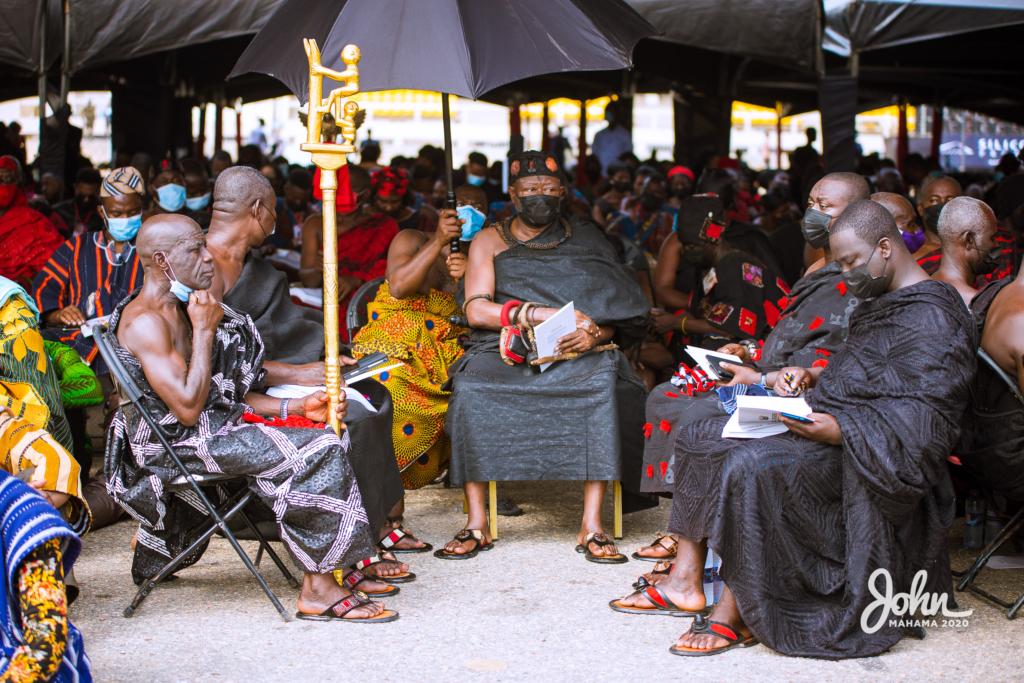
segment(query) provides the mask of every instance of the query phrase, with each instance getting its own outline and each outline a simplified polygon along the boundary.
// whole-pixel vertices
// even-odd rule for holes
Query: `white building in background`
[[[110,110],[111,95],[110,91],[79,91],[69,93],[68,100],[71,107],[70,124],[83,129],[82,154],[93,161],[94,165],[109,164],[111,157],[110,128]],[[38,98],[21,98],[0,103],[0,121],[8,124],[16,120],[21,126],[21,134],[25,139],[27,157],[30,161],[38,154],[39,134]],[[53,112],[47,106],[47,116]]]

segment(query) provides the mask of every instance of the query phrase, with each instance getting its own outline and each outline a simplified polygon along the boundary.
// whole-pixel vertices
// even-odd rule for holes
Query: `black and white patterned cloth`
[[[264,347],[252,319],[227,307],[213,342],[210,391],[200,420],[191,428],[180,424],[146,379],[140,361],[110,336],[115,352],[142,392],[141,405],[158,421],[185,467],[192,473],[219,473],[243,475],[264,506],[266,517],[277,523],[282,541],[297,564],[308,572],[324,573],[374,555],[374,542],[358,485],[348,458],[350,439],[346,431],[340,438],[328,428],[281,428],[243,421],[242,416],[253,411],[242,402],[247,393],[262,388]],[[206,515],[192,490],[169,494],[164,488],[180,473],[133,403],[119,409],[109,431],[105,463],[110,495],[141,524],[132,576],[137,583],[156,573],[169,559],[187,547],[186,535]],[[119,304],[108,326],[115,332],[124,307],[138,295],[138,291]],[[187,560],[184,566],[197,562],[205,546]]]

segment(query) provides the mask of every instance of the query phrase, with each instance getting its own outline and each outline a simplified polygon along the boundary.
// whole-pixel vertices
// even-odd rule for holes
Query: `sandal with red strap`
[[[357,617],[345,618],[344,615],[359,607],[373,603],[364,593],[357,591],[336,603],[317,615],[296,612],[297,619],[316,621],[343,621],[357,623],[384,623],[397,620],[400,614],[396,611],[384,609],[379,615],[372,617]]]
[[[358,586],[365,581],[369,581],[380,580],[375,577],[370,577],[358,570],[352,570],[348,575],[344,575],[343,570],[334,570],[334,577],[341,586],[353,592],[360,591],[374,597],[390,597],[399,594],[401,590],[398,586],[389,586],[388,589],[375,591],[364,588],[358,590]]]
[[[662,561],[657,563],[652,571],[638,577],[637,581],[632,584],[633,590],[640,590],[649,586],[657,585],[647,580],[647,575],[669,575],[673,566],[671,562],[667,561]]]
[[[474,541],[476,545],[471,549],[464,553],[458,553],[450,552],[442,548],[434,552],[434,557],[445,560],[466,560],[474,558],[479,552],[491,550],[494,546],[494,541],[485,543],[485,537],[482,531],[475,529],[462,529],[454,536],[454,540],[460,543],[465,543],[470,541]]]
[[[403,519],[400,515],[396,517],[384,517],[385,520],[391,528],[391,532],[376,545],[382,550],[389,550],[393,553],[428,553],[435,548],[425,541],[421,541],[414,536],[412,531],[401,525]],[[420,541],[423,545],[418,548],[394,548],[403,539],[411,539],[414,541]]]
[[[583,543],[577,545],[575,549],[577,553],[585,554],[587,560],[594,563],[605,564],[620,564],[628,562],[628,558],[620,553],[613,555],[597,556],[590,549],[591,543],[599,548],[604,547],[614,546],[615,544],[605,533],[590,533],[585,536]]]
[[[391,562],[398,563],[397,559],[391,552],[384,551],[372,557],[359,561],[354,565],[354,569],[359,570],[385,562]],[[386,576],[373,575],[373,578],[389,584],[399,584],[412,582],[416,580],[416,574],[411,572],[403,572],[403,573]]]
[[[669,535],[658,533],[654,542],[647,547],[653,548],[660,547],[669,553],[669,556],[658,557],[640,555],[637,551],[632,554],[632,559],[651,562],[670,561],[676,558],[678,551],[678,541]]]
[[[753,635],[747,637],[743,637],[729,625],[724,623],[710,620],[698,615],[690,627],[689,633],[697,635],[706,634],[713,635],[727,641],[727,645],[711,649],[701,649],[673,646],[669,648],[671,654],[683,656],[708,656],[720,654],[734,648],[748,648],[760,643]]]
[[[641,595],[650,603],[652,607],[641,607],[633,605],[624,605],[620,599],[610,601],[609,605],[614,611],[631,614],[651,614],[681,617],[697,617],[707,612],[707,607],[699,612],[688,611],[676,605],[658,585],[651,585],[636,591],[630,597]]]

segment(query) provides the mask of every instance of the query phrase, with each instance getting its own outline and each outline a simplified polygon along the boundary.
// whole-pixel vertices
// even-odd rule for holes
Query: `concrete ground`
[[[906,639],[881,657],[837,662],[785,657],[760,646],[699,659],[672,656],[667,649],[689,625],[689,619],[613,613],[607,601],[629,593],[633,579],[652,565],[634,560],[624,565],[593,565],[574,552],[582,501],[582,485],[571,483],[499,483],[499,496],[510,496],[528,512],[519,518],[500,518],[498,547],[467,562],[440,561],[428,554],[407,556],[419,578],[385,603],[401,612],[399,621],[389,624],[283,622],[225,541],[216,537],[200,564],[182,572],[182,579],[158,587],[130,621],[120,614],[136,590],[130,578],[132,523],[124,522],[87,536],[76,572],[83,594],[71,609],[71,618],[83,633],[97,682],[243,682],[262,681],[431,682],[755,680],[819,681],[826,680],[958,680],[1019,681],[1024,677],[1024,618],[1009,623],[1001,611],[971,594],[957,594],[962,608],[975,610],[967,627],[929,629],[925,640]],[[463,523],[460,491],[436,486],[409,493],[406,526],[439,548]],[[668,503],[658,509],[626,516],[620,549],[628,554],[651,539],[668,521]],[[982,581],[1004,596],[1024,592],[1024,570],[987,571]],[[295,594],[268,560],[263,572],[288,610],[294,610]],[[960,529],[955,526],[949,537],[954,569],[965,569],[970,558],[960,547]],[[255,543],[243,543],[254,555]]]

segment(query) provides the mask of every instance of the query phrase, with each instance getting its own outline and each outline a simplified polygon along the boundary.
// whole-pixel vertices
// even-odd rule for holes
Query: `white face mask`
[[[188,303],[190,294],[194,293],[194,290],[180,282],[176,277],[166,252],[156,252],[163,254],[169,270],[169,277],[171,281],[170,290],[178,299],[184,303]]]

